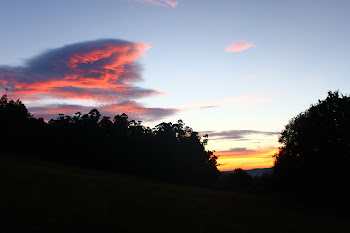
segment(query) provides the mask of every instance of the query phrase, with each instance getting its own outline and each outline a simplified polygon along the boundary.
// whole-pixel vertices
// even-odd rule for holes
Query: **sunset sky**
[[[95,107],[104,115],[113,116],[125,112],[131,119],[142,120],[144,125],[152,127],[162,122],[175,122],[180,119],[202,135],[209,134],[209,142],[206,148],[215,151],[219,156],[220,170],[231,170],[237,167],[246,169],[269,167],[273,164],[272,156],[278,149],[278,135],[291,118],[326,96],[329,90],[350,94],[350,1],[346,0],[296,0],[292,1],[272,0],[116,0],[105,1],[99,0],[49,1],[45,0],[5,0],[0,2],[0,87],[4,94],[7,87],[9,99],[21,99],[35,117],[56,118],[59,113],[71,115],[78,111],[85,113]]]

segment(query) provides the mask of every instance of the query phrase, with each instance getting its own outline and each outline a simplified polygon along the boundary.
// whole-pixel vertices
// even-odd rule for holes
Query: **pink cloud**
[[[177,1],[167,0],[136,0],[137,2],[146,3],[158,6],[170,7],[168,6],[175,8],[178,4],[178,2]]]
[[[165,0],[163,1],[165,2],[172,7],[176,7],[178,4],[179,3],[175,1]]]
[[[225,49],[226,52],[240,52],[248,49],[252,47],[256,47],[256,45],[250,42],[246,41],[236,41],[232,42],[229,46],[228,45]]]
[[[74,111],[84,111],[84,107],[97,108],[111,115],[121,114],[120,110],[135,116],[154,118],[165,116],[174,113],[174,110],[151,108],[146,108],[133,100],[157,94],[164,94],[160,91],[138,87],[134,83],[142,80],[141,71],[143,67],[136,61],[151,47],[146,44],[113,39],[103,39],[101,40],[82,42],[68,45],[47,51],[27,60],[22,66],[0,66],[0,89],[9,88],[9,98],[20,99],[25,103],[34,115],[45,115],[57,113],[70,114]],[[75,110],[70,106],[76,106]]]

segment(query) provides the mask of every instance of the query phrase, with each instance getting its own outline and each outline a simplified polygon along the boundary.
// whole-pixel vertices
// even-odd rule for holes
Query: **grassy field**
[[[191,233],[202,232],[222,233],[235,232],[276,232],[280,233],[289,232],[350,232],[350,223],[344,219],[337,219],[334,214],[323,211],[316,211],[290,203],[280,198],[261,196],[245,195],[241,193],[227,192],[186,186],[166,184],[137,177],[115,174],[106,172],[81,169],[58,164],[49,163],[17,157],[0,156],[0,232],[82,232],[86,233],[129,232],[187,232]]]

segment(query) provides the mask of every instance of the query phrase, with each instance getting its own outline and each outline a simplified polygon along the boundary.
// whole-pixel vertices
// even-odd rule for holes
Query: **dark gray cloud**
[[[199,108],[204,109],[215,108],[221,106],[219,105],[210,105],[208,106],[202,106]]]
[[[250,150],[244,147],[238,147],[236,148],[231,148],[227,150],[221,151],[222,152],[254,152],[254,150]]]
[[[0,88],[8,88],[11,96],[21,99],[24,103],[31,101],[33,105],[42,107],[29,107],[30,111],[39,116],[61,113],[72,114],[69,110],[79,111],[83,112],[87,107],[78,103],[82,101],[88,101],[96,105],[88,107],[99,108],[109,114],[119,109],[129,115],[137,116],[147,119],[158,119],[175,113],[176,109],[148,108],[134,101],[137,99],[163,93],[158,91],[135,86],[136,82],[142,81],[142,66],[136,61],[150,46],[146,44],[114,39],[101,39],[99,40],[76,43],[53,49],[48,50],[38,55],[28,59],[20,66],[0,66]],[[57,103],[48,107],[44,102],[48,99]],[[62,103],[72,102],[76,101],[76,105],[62,105]]]
[[[248,140],[247,137],[248,136],[256,134],[269,135],[277,135],[281,133],[279,132],[262,131],[252,130],[229,130],[227,131],[205,131],[200,133],[203,135],[208,134],[212,141],[213,140],[223,139],[234,140]]]
[[[37,117],[41,117],[47,120],[52,119],[56,119],[59,114],[63,114],[67,115],[72,116],[78,111],[84,114],[95,108],[101,112],[103,116],[108,116],[112,118],[116,115],[120,115],[125,112],[129,117],[129,119],[140,120],[146,120],[151,121],[158,120],[174,114],[178,111],[176,109],[166,108],[147,108],[141,105],[134,101],[125,101],[117,104],[102,105],[100,106],[84,106],[78,105],[60,104],[56,104],[40,106],[30,108],[31,114],[33,114]]]

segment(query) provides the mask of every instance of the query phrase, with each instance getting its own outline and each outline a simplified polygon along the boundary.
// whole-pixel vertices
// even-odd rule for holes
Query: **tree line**
[[[274,157],[274,175],[279,186],[288,189],[288,188],[318,191],[330,190],[334,193],[345,193],[349,194],[350,162],[350,97],[339,93],[339,91],[331,92],[331,90],[325,100],[319,100],[317,104],[313,104],[305,111],[292,118],[281,133],[279,140],[282,146]]]
[[[215,181],[220,174],[217,168],[217,157],[213,151],[206,151],[205,146],[208,140],[208,136],[200,137],[199,134],[181,120],[176,123],[161,123],[153,128],[144,126],[141,121],[130,120],[126,114],[117,115],[112,119],[106,116],[102,116],[97,109],[92,109],[89,113],[83,114],[78,112],[73,116],[59,114],[57,118],[45,122],[43,118],[36,118],[29,113],[25,105],[19,100],[8,100],[7,96],[3,95],[0,100],[0,127],[2,134],[2,152],[6,154],[16,154],[33,156],[42,159],[98,169],[105,169],[120,172],[140,175],[175,182],[203,185],[208,185]]]
[[[117,115],[113,119],[101,115],[97,109],[92,109],[89,113],[85,114],[78,112],[73,116],[59,114],[57,118],[46,122],[42,119],[33,117],[21,101],[8,100],[5,94],[0,100],[0,127],[2,135],[2,152],[10,154],[26,154],[44,159],[100,169],[105,169],[163,179],[177,182],[204,185],[212,184],[220,174],[217,168],[217,157],[213,151],[206,151],[205,146],[208,141],[208,136],[200,137],[199,134],[181,120],[176,123],[161,123],[153,128],[143,126],[141,121],[129,120],[126,114]],[[350,97],[339,93],[329,91],[326,99],[312,105],[306,110],[290,120],[280,135],[279,141],[282,145],[274,156],[274,165],[271,173],[258,178],[252,178],[243,169],[236,169],[228,182],[233,187],[248,189],[265,189],[325,193],[345,197],[350,195]]]
[[[272,168],[272,173],[257,177],[252,177],[245,171],[239,168],[235,169],[233,173],[227,176],[224,186],[235,190],[254,191],[283,192],[294,193],[296,197],[307,200],[320,201],[324,204],[339,205],[344,209],[346,205],[350,207],[350,105],[350,97],[342,94],[337,91],[333,92],[329,91],[327,97],[323,100],[318,100],[318,102],[291,119],[282,131],[279,137],[279,141],[281,145],[278,152],[273,156],[274,160],[274,164]]]

